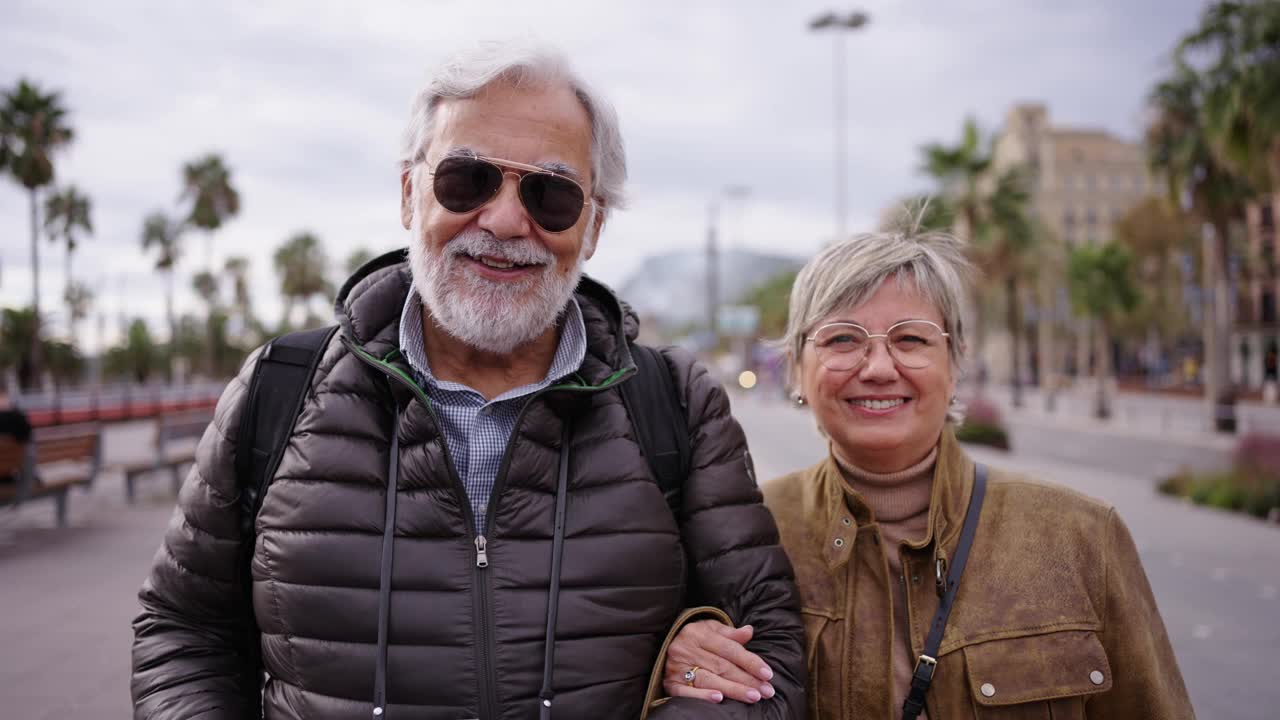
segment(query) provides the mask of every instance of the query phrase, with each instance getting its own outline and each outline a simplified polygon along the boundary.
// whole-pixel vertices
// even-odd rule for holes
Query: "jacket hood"
[[[335,314],[344,338],[380,358],[399,347],[399,323],[405,300],[413,285],[405,248],[383,254],[368,262],[356,271],[342,286],[335,301]],[[588,351],[580,373],[587,382],[595,384],[618,370],[634,369],[629,343],[638,335],[639,321],[634,311],[604,284],[584,275],[575,290],[587,332]]]

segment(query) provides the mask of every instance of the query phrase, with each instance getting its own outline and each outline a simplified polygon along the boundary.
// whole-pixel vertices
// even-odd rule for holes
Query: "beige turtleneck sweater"
[[[879,526],[883,541],[881,545],[889,565],[891,579],[892,612],[895,639],[892,661],[896,705],[900,708],[909,690],[915,662],[912,653],[906,616],[906,605],[900,548],[902,542],[922,539],[927,533],[929,504],[931,496],[934,468],[938,452],[936,446],[924,459],[912,466],[895,473],[882,474],[865,471],[849,463],[833,453],[848,488],[857,493],[871,510]]]

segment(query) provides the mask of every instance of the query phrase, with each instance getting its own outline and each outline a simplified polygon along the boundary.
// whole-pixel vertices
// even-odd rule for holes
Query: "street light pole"
[[[846,118],[847,92],[845,76],[846,67],[844,43],[846,33],[861,28],[869,22],[869,16],[863,11],[855,11],[844,15],[828,12],[813,19],[809,26],[812,31],[831,29],[835,31],[834,46],[834,68],[833,72],[835,125],[834,125],[836,168],[835,196],[836,240],[846,236],[846,211],[847,135]]]
[[[719,317],[720,287],[720,268],[721,254],[717,239],[717,227],[719,222],[721,202],[725,200],[743,201],[749,194],[751,188],[741,185],[726,185],[710,201],[708,207],[708,230],[706,252],[706,275],[708,326],[713,348],[718,347],[720,339]],[[728,244],[732,244],[731,237]]]
[[[708,327],[713,353],[719,342],[718,315],[718,255],[716,235],[718,216],[718,209],[719,197],[713,197],[708,207],[708,229],[706,253],[706,281],[708,309]]]

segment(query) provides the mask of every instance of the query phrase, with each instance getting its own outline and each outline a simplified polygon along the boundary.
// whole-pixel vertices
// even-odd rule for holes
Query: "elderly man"
[[[803,637],[791,569],[755,484],[743,436],[721,389],[689,355],[662,350],[688,431],[689,460],[679,505],[671,508],[650,470],[620,389],[636,379],[635,317],[607,288],[581,275],[611,210],[620,205],[626,160],[614,112],[552,52],[504,45],[483,48],[447,63],[414,102],[403,151],[401,221],[410,232],[409,250],[374,259],[345,284],[336,304],[340,327],[324,345],[247,523],[243,472],[262,453],[244,447],[242,422],[271,389],[251,389],[258,352],[225,391],[140,598],[144,610],[135,622],[132,690],[137,718],[240,718],[262,709],[267,718],[602,718],[635,718],[644,710],[650,674],[664,638],[687,606],[714,605],[741,627],[722,629],[769,665],[758,669],[759,701],[747,704],[678,699],[654,707],[651,717],[803,717]],[[714,694],[718,676],[689,667],[689,682]]]

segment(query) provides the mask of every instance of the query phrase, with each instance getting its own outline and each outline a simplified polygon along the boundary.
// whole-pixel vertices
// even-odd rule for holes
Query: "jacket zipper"
[[[486,720],[496,717],[497,698],[496,683],[490,680],[496,675],[491,659],[496,653],[492,616],[489,609],[492,590],[489,574],[485,570],[489,567],[487,534],[491,533],[491,526],[498,509],[497,501],[504,486],[514,448],[513,440],[534,400],[553,390],[576,392],[598,392],[612,387],[636,371],[618,370],[597,386],[567,384],[553,385],[535,392],[524,403],[513,426],[512,435],[508,442],[496,477],[482,533],[475,536],[476,561],[474,569],[474,579],[478,594],[474,623],[479,636],[478,651],[480,658],[479,688],[480,718]],[[396,379],[410,388],[427,409],[438,428],[442,425],[429,399],[417,384],[398,369],[373,357],[343,338],[342,342],[365,363]],[[463,485],[454,467],[446,443],[442,441],[446,461],[464,510],[469,529],[475,526],[473,513]]]
[[[482,533],[473,538],[476,554],[473,582],[477,597],[473,622],[478,637],[477,650],[479,657],[478,699],[480,706],[480,717],[485,719],[496,717],[494,709],[497,705],[495,684],[489,680],[494,676],[491,658],[492,621],[489,610],[489,595],[492,591],[488,579],[488,573],[483,572],[489,565],[487,550],[487,540]],[[422,403],[439,429],[443,426],[432,404],[418,385],[398,369],[372,356],[350,343],[344,337],[343,343],[363,362],[409,388]],[[463,509],[468,532],[475,527],[474,515],[460,477],[457,473],[446,442],[442,439],[441,444],[451,478]]]

